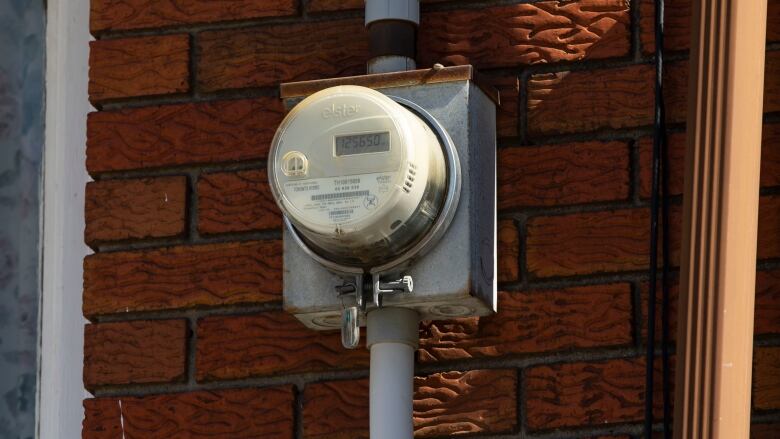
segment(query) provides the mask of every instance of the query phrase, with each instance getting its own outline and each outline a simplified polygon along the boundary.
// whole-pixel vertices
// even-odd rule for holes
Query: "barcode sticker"
[[[331,200],[345,198],[357,197],[368,196],[370,191],[365,190],[363,191],[356,191],[336,193],[311,195],[311,201]]]
[[[392,184],[394,173],[383,172],[339,177],[319,178],[287,181],[284,185],[286,198],[291,207],[297,209],[306,216],[308,220],[319,224],[331,226],[342,225],[364,218],[379,207],[392,188]]]

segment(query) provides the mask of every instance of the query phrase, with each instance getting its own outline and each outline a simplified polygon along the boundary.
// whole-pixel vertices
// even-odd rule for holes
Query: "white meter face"
[[[437,137],[424,121],[412,112],[380,93],[364,87],[340,86],[318,92],[299,103],[285,118],[274,138],[269,159],[269,176],[276,201],[303,237],[323,256],[345,265],[356,266],[371,266],[397,256],[422,236],[438,214],[446,187],[446,170],[443,153]]]

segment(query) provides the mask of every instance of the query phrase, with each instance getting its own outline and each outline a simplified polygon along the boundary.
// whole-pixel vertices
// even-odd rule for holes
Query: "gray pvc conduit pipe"
[[[398,71],[411,70],[416,68],[415,58],[416,54],[416,33],[420,18],[419,0],[366,0],[365,22],[369,32],[369,46],[371,58],[367,66],[369,73],[385,73]]]
[[[370,439],[404,439],[413,437],[413,398],[414,356],[419,340],[419,315],[415,310],[403,308],[380,308],[368,313],[367,320],[367,344],[370,351]]]
[[[403,308],[379,308],[367,313],[367,345],[370,351],[370,439],[412,439],[414,430],[413,421],[413,399],[414,355],[419,343],[419,315],[415,310]],[[416,34],[420,15],[419,0],[366,0],[365,22],[369,32],[371,57],[367,66],[368,73],[384,73],[416,69]]]

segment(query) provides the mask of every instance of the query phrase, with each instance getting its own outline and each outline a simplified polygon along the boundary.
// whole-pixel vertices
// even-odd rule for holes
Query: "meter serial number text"
[[[334,190],[337,192],[346,191],[350,191],[360,189],[360,185],[361,179],[359,178],[347,178],[343,179],[334,179],[334,185],[335,183]]]

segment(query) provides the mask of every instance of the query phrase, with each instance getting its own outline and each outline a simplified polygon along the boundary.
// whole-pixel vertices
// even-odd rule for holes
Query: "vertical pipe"
[[[375,439],[412,439],[414,434],[413,419],[413,400],[414,354],[419,342],[419,315],[415,310],[403,308],[379,308],[367,313],[367,345],[370,350],[370,438]],[[416,69],[416,33],[419,22],[419,0],[366,0],[365,22],[369,31],[371,59],[367,63],[368,73],[383,73]]]
[[[413,435],[413,398],[414,354],[418,344],[419,336],[418,332],[419,316],[415,310],[403,308],[380,308],[368,313],[367,320],[367,344],[370,350],[370,439],[411,439]]]
[[[675,415],[675,439],[701,438],[728,439],[749,437],[752,351],[760,156],[767,0],[696,0],[693,5],[692,24],[692,42],[684,207]]]
[[[416,68],[415,58],[416,54],[416,34],[420,15],[419,0],[366,0],[365,22],[369,32],[369,48],[371,58],[368,62],[368,73],[384,73],[397,71],[412,70]]]

